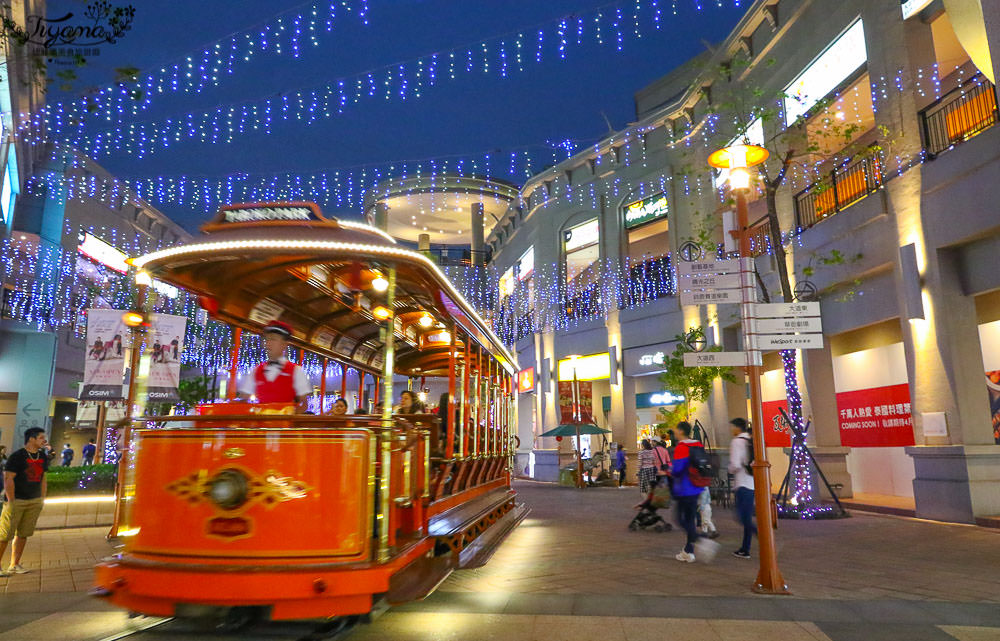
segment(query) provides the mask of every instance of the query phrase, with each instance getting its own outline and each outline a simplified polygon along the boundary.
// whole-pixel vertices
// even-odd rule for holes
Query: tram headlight
[[[222,509],[230,510],[238,507],[246,502],[249,488],[246,476],[240,471],[233,469],[226,469],[220,471],[209,483],[208,492],[209,498]]]

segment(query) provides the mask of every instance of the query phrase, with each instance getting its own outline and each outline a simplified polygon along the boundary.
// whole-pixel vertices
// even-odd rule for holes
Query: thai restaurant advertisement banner
[[[897,447],[915,445],[914,429],[911,411],[910,390],[907,378],[905,359],[902,342],[845,354],[834,358],[834,378],[841,444],[847,447]]]
[[[579,412],[579,421],[585,423],[593,423],[592,383],[588,381],[562,381],[558,383],[560,418],[560,424],[572,423],[576,422],[574,414],[577,405]]]
[[[86,345],[83,382],[80,394],[80,400],[123,400],[123,377],[125,369],[125,357],[129,344],[129,331],[122,319],[123,311],[110,309],[88,309],[87,314]]]
[[[991,428],[995,445],[1000,443],[1000,320],[979,325],[979,330],[988,397],[990,406]]]
[[[147,348],[150,354],[150,366],[147,390],[149,402],[173,402],[179,400],[178,389],[180,374],[180,357],[183,352],[183,339],[185,334],[187,318],[183,316],[152,314],[152,328],[147,335]]]
[[[767,370],[761,377],[762,419],[765,436],[765,443],[767,447],[789,447],[791,443],[791,431],[778,408],[783,408],[787,413],[788,409],[784,383],[784,369]]]

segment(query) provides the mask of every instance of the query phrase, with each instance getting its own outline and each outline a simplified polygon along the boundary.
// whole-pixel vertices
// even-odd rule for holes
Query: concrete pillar
[[[34,332],[21,334],[8,334],[9,345],[13,348],[20,346],[22,351],[19,359],[10,359],[14,362],[19,362],[19,383],[15,428],[13,436],[14,449],[20,448],[23,444],[23,437],[26,430],[35,427],[42,427],[50,437],[50,396],[56,361],[56,341],[57,335],[53,332]]]
[[[851,449],[840,445],[839,416],[836,401],[832,361],[833,355],[828,340],[823,349],[801,350],[802,357],[800,375],[806,383],[800,390],[811,389],[814,393],[803,399],[805,419],[812,421],[810,431],[811,450],[818,464],[831,484],[843,486],[837,495],[842,498],[848,498],[853,496],[852,480],[847,465],[847,457]],[[821,498],[830,498],[825,486],[820,482],[819,490]]]
[[[472,203],[470,214],[471,240],[471,260],[473,265],[481,267],[485,265],[484,220],[484,207],[482,202]]]
[[[387,231],[388,227],[388,221],[389,209],[386,203],[381,201],[376,203],[374,226],[380,230]]]

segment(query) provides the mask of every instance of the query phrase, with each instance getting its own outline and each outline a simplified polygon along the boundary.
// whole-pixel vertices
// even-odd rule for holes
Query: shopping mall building
[[[724,178],[707,168],[707,155],[745,130],[748,141],[774,149],[785,131],[808,141],[809,162],[791,158],[775,202],[793,283],[801,297],[821,302],[823,345],[798,351],[799,379],[814,454],[832,483],[842,485],[841,494],[914,504],[917,516],[963,522],[1000,513],[1000,441],[995,432],[1000,412],[1000,209],[994,191],[1000,183],[1000,132],[992,63],[1000,66],[1000,46],[991,60],[985,42],[1000,43],[1000,8],[960,1],[902,2],[770,0],[755,2],[724,44],[636,93],[636,123],[529,180],[485,239],[498,293],[493,318],[514,344],[521,369],[519,467],[540,478],[552,478],[571,441],[536,437],[559,424],[559,382],[589,380],[594,419],[634,454],[638,440],[658,422],[658,409],[677,401],[657,376],[676,336],[691,326],[705,326],[708,342],[730,351],[743,350],[737,305],[681,305],[675,273],[679,249],[687,240],[718,247],[718,256],[733,250],[734,223]],[[781,360],[772,352],[764,354],[762,387],[775,485],[787,467],[787,435],[773,419],[785,393]],[[746,385],[717,382],[714,392],[696,413],[717,445],[728,442],[727,420],[747,414]],[[749,217],[758,270],[773,299],[780,300],[765,198],[758,187],[750,196]],[[748,113],[720,117],[721,105],[741,95]],[[754,99],[773,117],[740,123],[755,116]],[[774,177],[783,158],[773,152],[768,169]]]

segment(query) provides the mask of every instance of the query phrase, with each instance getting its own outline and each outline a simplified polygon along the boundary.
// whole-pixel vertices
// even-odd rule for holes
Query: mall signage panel
[[[127,255],[101,239],[89,233],[84,233],[76,251],[92,260],[120,273],[127,273],[129,268],[127,261]]]
[[[665,193],[661,193],[639,201],[634,202],[626,206],[624,216],[626,229],[630,229],[664,217],[668,214],[668,203]]]
[[[610,378],[611,371],[610,366],[610,355],[607,351],[598,354],[570,357],[559,360],[557,364],[557,377],[560,382],[577,380],[582,381],[598,380]]]
[[[641,393],[636,395],[636,409],[643,409],[676,405],[684,402],[684,396],[679,394],[675,394],[669,391],[660,391],[662,392]]]
[[[910,446],[915,445],[911,410],[909,385],[908,383],[836,393],[842,447],[873,447]]]
[[[641,376],[659,373],[664,371],[664,364],[674,348],[674,344],[669,342],[655,344],[623,350],[624,372],[626,376]]]
[[[529,393],[534,391],[535,383],[535,375],[533,366],[519,371],[517,378],[518,391],[521,393]]]

